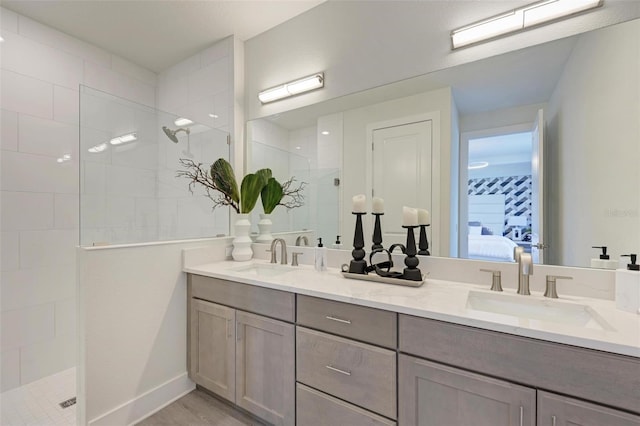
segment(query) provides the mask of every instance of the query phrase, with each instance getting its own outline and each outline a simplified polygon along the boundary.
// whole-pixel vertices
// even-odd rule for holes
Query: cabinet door
[[[235,332],[234,328],[235,316],[235,310],[227,307],[196,299],[191,299],[190,332],[190,376],[196,383],[221,396],[233,403],[235,396]]]
[[[535,426],[536,390],[420,359],[402,355],[399,359],[399,425],[411,426]]]
[[[640,426],[640,417],[594,404],[581,401],[575,399],[541,391],[538,391],[538,426]]]
[[[294,325],[256,315],[237,311],[236,316],[237,329],[236,344],[236,404],[250,412],[274,425],[295,425],[295,388]]]

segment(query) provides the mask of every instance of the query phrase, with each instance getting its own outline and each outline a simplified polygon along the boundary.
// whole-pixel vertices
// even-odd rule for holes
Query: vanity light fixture
[[[189,126],[189,125],[193,124],[193,121],[187,118],[181,117],[180,117],[175,120],[174,119],[174,124],[179,127]]]
[[[324,87],[324,73],[317,73],[312,75],[259,92],[258,97],[262,104],[271,102],[288,97],[320,88]]]
[[[480,161],[482,162],[473,162],[468,164],[468,169],[471,170],[485,168],[489,166],[489,163],[485,161]]]
[[[510,11],[452,31],[451,36],[453,49],[455,49],[491,39],[507,34],[540,25],[544,23],[579,13],[602,5],[603,0],[545,0]]]
[[[118,145],[131,142],[137,140],[137,134],[135,133],[130,133],[117,137],[111,139],[110,142],[111,145]]]

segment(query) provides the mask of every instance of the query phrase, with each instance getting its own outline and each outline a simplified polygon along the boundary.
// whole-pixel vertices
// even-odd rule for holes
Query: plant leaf
[[[219,158],[211,167],[211,175],[216,186],[220,192],[221,192],[237,203],[241,201],[240,200],[237,182],[235,178],[235,174],[231,165],[223,158]]]
[[[283,189],[280,183],[274,178],[270,178],[267,183],[262,189],[261,194],[261,198],[263,209],[266,214],[271,214],[275,208],[280,202],[284,195]]]
[[[272,173],[271,169],[267,168],[266,168],[255,171],[257,172],[254,173],[259,176],[262,181],[263,186],[267,184],[268,180],[272,177]]]
[[[255,205],[264,185],[264,175],[252,174],[248,174],[243,179],[241,185],[241,196],[240,209],[243,214],[251,212]]]

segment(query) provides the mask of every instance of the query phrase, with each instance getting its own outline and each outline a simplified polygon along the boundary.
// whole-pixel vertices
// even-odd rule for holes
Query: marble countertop
[[[532,292],[532,296],[520,296],[508,288],[502,293],[490,292],[486,285],[478,285],[427,278],[423,286],[416,288],[358,280],[347,279],[336,269],[320,272],[315,271],[312,266],[304,265],[298,267],[276,266],[292,270],[275,276],[262,276],[239,270],[252,264],[269,265],[265,260],[254,260],[250,262],[221,261],[183,268],[185,272],[338,301],[376,308],[468,326],[625,355],[640,357],[640,315],[621,311],[615,308],[615,302],[607,300],[560,295],[559,299],[544,298],[540,293]],[[537,319],[541,303],[563,312],[566,307],[578,320],[551,321],[548,316],[543,319]],[[498,313],[490,306],[498,303]],[[596,320],[583,321],[579,318],[596,318]],[[475,305],[471,300],[482,303]]]

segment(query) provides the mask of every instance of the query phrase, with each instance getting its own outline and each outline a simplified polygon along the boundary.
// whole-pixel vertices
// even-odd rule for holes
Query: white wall
[[[639,172],[640,150],[640,87],[638,81],[640,70],[640,23],[638,20],[599,31],[597,39],[590,34],[581,37],[566,65],[564,72],[549,103],[547,118],[547,159],[550,171],[546,178],[555,183],[550,191],[549,214],[552,219],[549,237],[553,255],[552,264],[589,266],[589,260],[597,254],[590,246],[606,245],[615,259],[619,254],[637,253],[640,242],[639,214],[640,210]]]
[[[0,7],[2,37],[6,40],[1,45],[1,83],[2,147],[1,156],[2,268],[1,272],[2,390],[9,389],[76,365],[76,327],[75,246],[78,242],[78,148],[79,84],[84,84],[151,106],[155,105],[155,74],[107,52]],[[55,161],[64,154],[71,154],[71,160],[63,163]]]
[[[343,112],[344,128],[343,172],[343,198],[342,202],[343,234],[346,245],[350,244],[354,233],[355,221],[351,212],[353,195],[366,193],[367,186],[367,178],[362,165],[367,157],[367,124],[381,122],[431,112],[440,112],[440,141],[433,137],[434,156],[438,155],[435,146],[439,144],[440,173],[432,176],[433,188],[440,187],[440,195],[438,200],[432,200],[432,224],[439,224],[440,239],[429,243],[439,255],[450,251],[449,239],[451,222],[451,202],[450,179],[452,119],[452,100],[450,87],[368,106]],[[372,225],[369,220],[364,220],[364,236],[372,235]]]
[[[304,106],[437,70],[472,61],[590,30],[640,16],[640,3],[633,1],[606,1],[601,8],[557,24],[545,26],[476,46],[452,52],[450,48],[450,31],[476,21],[478,16],[489,17],[506,11],[513,7],[532,3],[528,0],[490,1],[326,2],[282,24],[247,41],[245,46],[247,119],[253,119]],[[325,71],[326,83],[324,89],[262,106],[257,99],[258,91],[319,71]]]
[[[173,399],[195,388],[186,375],[187,311],[186,276],[182,271],[182,249],[209,246],[210,261],[225,259],[225,247],[231,243],[230,237],[211,240],[162,243],[148,245],[78,249],[79,266],[78,275],[81,286],[82,343],[85,351],[79,365],[86,378],[81,396],[86,403],[82,424],[99,425],[123,425],[132,424]]]

